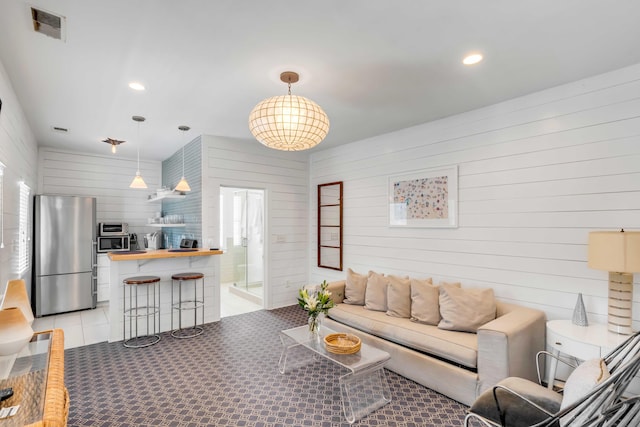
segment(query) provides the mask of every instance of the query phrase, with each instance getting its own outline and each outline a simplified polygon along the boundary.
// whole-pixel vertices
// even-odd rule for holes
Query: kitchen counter
[[[199,248],[191,251],[174,252],[168,249],[124,252],[109,252],[104,260],[106,264],[103,268],[108,269],[110,331],[109,336],[109,342],[121,341],[123,337],[124,319],[124,289],[123,280],[130,277],[139,276],[160,276],[160,321],[159,330],[163,332],[171,330],[171,319],[174,315],[177,322],[177,315],[171,304],[171,295],[174,288],[172,281],[172,275],[179,273],[198,272],[204,274],[204,324],[220,320],[220,285],[218,276],[220,257],[215,255],[221,255],[224,251]],[[140,330],[144,332],[146,325],[142,318],[139,322]],[[186,320],[183,315],[183,325]]]
[[[124,252],[112,252],[108,253],[109,259],[113,261],[129,261],[134,260],[157,259],[185,257],[210,256],[223,254],[223,251],[200,248],[194,250],[172,249],[149,250],[141,251],[129,251],[132,253]]]

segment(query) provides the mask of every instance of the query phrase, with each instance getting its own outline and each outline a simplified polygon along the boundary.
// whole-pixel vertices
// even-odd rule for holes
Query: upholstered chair
[[[577,427],[603,425],[600,421],[612,418],[612,412],[629,414],[635,411],[637,406],[620,408],[622,397],[628,386],[640,369],[640,333],[636,333],[602,359],[594,359],[583,362],[569,375],[562,393],[551,390],[541,384],[520,378],[511,377],[500,381],[497,385],[481,394],[472,405],[465,419],[464,426],[471,426],[471,419],[491,427],[507,426],[512,427],[557,427]]]

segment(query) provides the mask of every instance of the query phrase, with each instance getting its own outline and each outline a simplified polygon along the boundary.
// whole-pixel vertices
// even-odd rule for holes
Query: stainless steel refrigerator
[[[40,317],[46,315],[95,308],[97,301],[97,280],[94,269],[97,263],[95,241],[96,243],[96,198],[89,197],[36,195],[34,206],[34,275],[32,294],[36,316]]]

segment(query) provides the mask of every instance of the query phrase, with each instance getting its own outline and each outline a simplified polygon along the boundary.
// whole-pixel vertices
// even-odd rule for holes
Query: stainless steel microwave
[[[129,228],[127,223],[120,223],[113,222],[109,223],[99,223],[98,228],[98,236],[114,236],[129,235]]]
[[[106,252],[129,251],[130,249],[130,235],[121,235],[119,236],[102,236],[97,238],[97,252]]]

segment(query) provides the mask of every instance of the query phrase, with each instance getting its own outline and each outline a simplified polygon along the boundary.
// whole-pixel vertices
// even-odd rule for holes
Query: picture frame
[[[424,170],[406,174],[389,177],[388,186],[389,212],[389,227],[396,227],[458,228],[458,165],[454,166]]]

